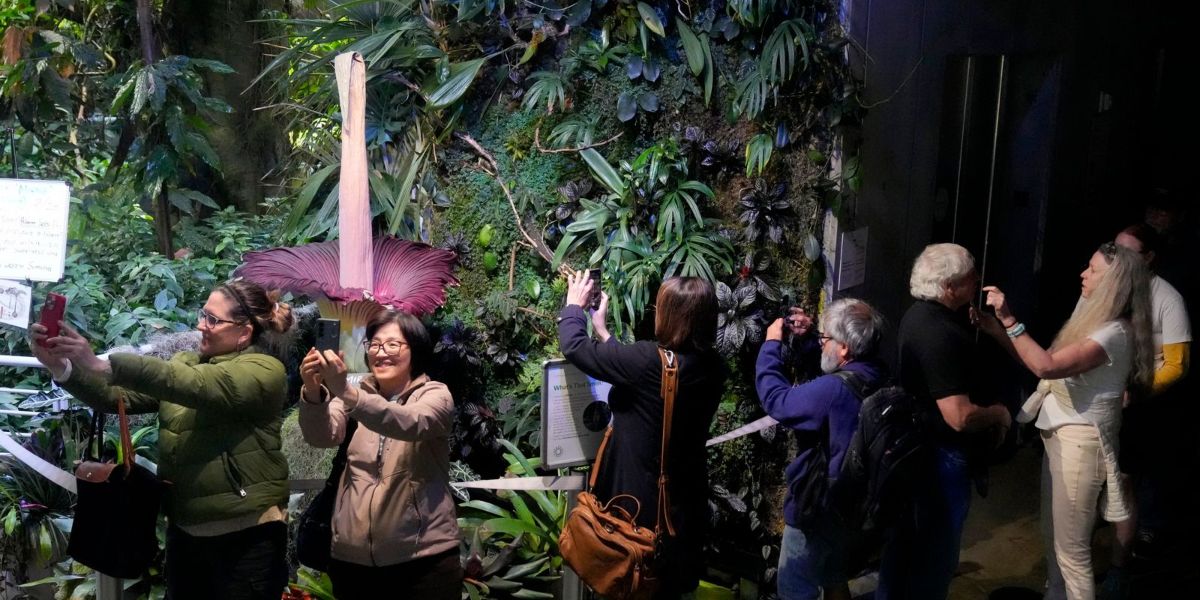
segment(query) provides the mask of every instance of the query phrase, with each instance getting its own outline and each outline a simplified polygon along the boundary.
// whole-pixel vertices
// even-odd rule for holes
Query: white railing
[[[122,598],[124,586],[122,580],[97,572],[95,589],[97,600],[118,600]],[[24,368],[45,368],[42,364],[32,357],[27,357],[7,355],[0,355],[0,366]],[[32,395],[39,392],[36,390],[27,390],[15,388],[0,388],[0,392],[22,395]],[[0,410],[0,414],[22,416],[36,416],[42,413],[26,411]],[[8,434],[15,437],[29,437],[29,433],[13,432]]]

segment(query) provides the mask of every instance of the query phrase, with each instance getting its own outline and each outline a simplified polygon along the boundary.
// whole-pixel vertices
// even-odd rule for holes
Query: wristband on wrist
[[[327,403],[330,399],[331,395],[327,388],[323,385],[319,386],[317,390],[318,398],[315,402],[308,400],[308,389],[306,385],[302,385],[301,392],[301,400],[310,404],[318,405]]]
[[[1015,338],[1025,333],[1026,329],[1024,323],[1018,322],[1010,327],[1006,328],[1005,332],[1009,338]]]

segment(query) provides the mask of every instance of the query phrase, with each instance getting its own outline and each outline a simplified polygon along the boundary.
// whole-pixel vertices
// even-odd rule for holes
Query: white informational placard
[[[6,279],[57,282],[62,278],[65,262],[70,196],[66,182],[13,179],[0,179],[0,278]]]
[[[0,323],[24,330],[28,328],[32,297],[32,288],[15,281],[0,280]]]
[[[862,284],[865,280],[867,250],[868,230],[865,226],[861,228],[850,232],[842,232],[838,249],[838,267],[837,290],[841,291]]]
[[[587,464],[594,456],[612,417],[607,402],[611,384],[593,379],[562,358],[543,362],[541,421],[541,456],[544,467],[557,468]]]

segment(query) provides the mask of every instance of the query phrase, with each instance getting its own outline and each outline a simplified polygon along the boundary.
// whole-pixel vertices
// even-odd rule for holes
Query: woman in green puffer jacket
[[[64,323],[59,337],[47,338],[45,328],[32,324],[34,354],[66,390],[96,410],[115,412],[117,399],[124,396],[128,413],[159,413],[159,476],[165,485],[164,509],[168,519],[166,558],[167,597],[172,600],[213,599],[278,600],[287,583],[288,571],[285,560],[287,533],[288,467],[281,449],[280,431],[287,394],[285,367],[255,345],[264,331],[284,332],[294,322],[289,305],[277,302],[278,294],[246,281],[236,279],[215,289],[197,315],[201,340],[199,352],[179,352],[169,360],[117,352],[104,359],[95,356],[87,340]]]

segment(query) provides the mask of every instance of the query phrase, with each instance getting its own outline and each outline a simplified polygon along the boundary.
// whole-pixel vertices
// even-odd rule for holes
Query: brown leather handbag
[[[639,501],[629,494],[616,495],[606,503],[601,503],[591,491],[580,492],[577,497],[578,504],[569,514],[559,540],[560,551],[564,559],[581,580],[600,595],[611,600],[650,599],[658,588],[659,581],[655,571],[658,549],[665,536],[675,536],[671,521],[666,466],[679,364],[678,357],[672,352],[659,348],[662,363],[661,392],[664,404],[657,514],[655,528],[651,531],[637,525],[636,520],[641,509]],[[595,485],[601,462],[612,431],[610,426],[599,448],[589,481],[589,491]],[[635,507],[632,515],[617,502],[627,500]]]

